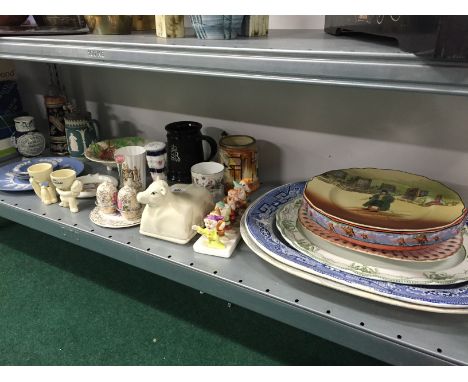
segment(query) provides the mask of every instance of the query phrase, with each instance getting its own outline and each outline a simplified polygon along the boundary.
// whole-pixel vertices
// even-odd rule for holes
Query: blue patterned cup
[[[199,39],[235,39],[241,31],[242,23],[244,16],[242,15],[191,15],[190,17],[196,34]]]
[[[156,142],[151,142],[145,145],[147,162],[150,172],[153,181],[159,177],[159,179],[166,180],[166,164],[167,160],[166,147],[166,143],[160,142],[154,141]]]

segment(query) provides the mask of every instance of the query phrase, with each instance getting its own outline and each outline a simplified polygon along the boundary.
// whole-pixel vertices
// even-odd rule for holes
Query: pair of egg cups
[[[76,199],[82,190],[83,187],[82,182],[76,179],[76,171],[69,169],[61,169],[54,171],[51,163],[39,163],[29,167],[27,170],[29,175],[29,180],[36,194],[44,204],[49,205],[57,202],[57,193],[60,197],[60,206],[71,209],[69,210],[75,213],[79,211]]]

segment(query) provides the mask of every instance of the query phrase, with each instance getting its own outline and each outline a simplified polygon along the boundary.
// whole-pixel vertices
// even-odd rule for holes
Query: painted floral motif
[[[103,227],[112,228],[124,228],[139,225],[141,220],[141,212],[137,217],[137,218],[132,220],[128,220],[121,215],[121,214],[117,212],[112,214],[106,214],[101,211],[99,207],[95,207],[91,212],[89,217],[91,221],[95,224]]]
[[[118,210],[128,212],[140,210],[141,206],[137,200],[137,193],[136,189],[132,187],[127,184],[119,190],[118,195]]]
[[[96,200],[98,205],[102,207],[111,207],[117,205],[117,187],[110,182],[105,182],[100,184],[97,188],[96,193]]]

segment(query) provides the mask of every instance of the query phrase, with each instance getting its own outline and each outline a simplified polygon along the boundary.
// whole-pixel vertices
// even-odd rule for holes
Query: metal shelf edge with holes
[[[85,248],[148,271],[254,311],[368,355],[392,364],[468,364],[466,322],[464,316],[438,314],[414,311],[378,303],[330,289],[295,277],[273,267],[254,254],[244,243],[240,244],[232,258],[225,259],[194,253],[191,243],[184,245],[174,244],[139,234],[138,227],[115,230],[94,225],[89,219],[89,214],[94,206],[94,199],[80,199],[80,212],[75,214],[57,205],[44,206],[33,192],[0,192],[0,216]],[[263,186],[259,194],[271,188]],[[87,164],[93,172],[94,164]]]

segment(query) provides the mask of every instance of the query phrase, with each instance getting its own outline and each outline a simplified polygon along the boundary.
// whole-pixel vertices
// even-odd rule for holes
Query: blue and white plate
[[[40,163],[51,163],[53,167],[53,171],[54,170],[58,169],[59,164],[56,158],[49,158],[45,157],[43,158],[35,158],[24,160],[20,162],[11,170],[15,175],[17,177],[29,178],[29,175],[27,171],[28,167],[35,164]]]
[[[267,193],[256,200],[248,209],[245,214],[245,221],[249,236],[260,248],[275,259],[290,266],[357,289],[398,300],[423,305],[444,308],[468,308],[468,283],[458,284],[451,286],[418,286],[373,280],[336,269],[311,258],[292,248],[285,243],[277,230],[275,220],[276,212],[281,206],[302,195],[306,182],[300,182],[281,186]]]
[[[33,189],[31,184],[29,182],[29,177],[24,178],[16,176],[15,171],[17,172],[25,166],[28,167],[36,163],[44,162],[48,162],[53,164],[54,169],[60,169],[67,168],[75,170],[78,176],[83,170],[85,165],[80,161],[74,158],[62,157],[46,157],[42,158],[34,158],[8,164],[4,166],[0,167],[0,191],[28,191]],[[58,165],[54,167],[54,162]]]

